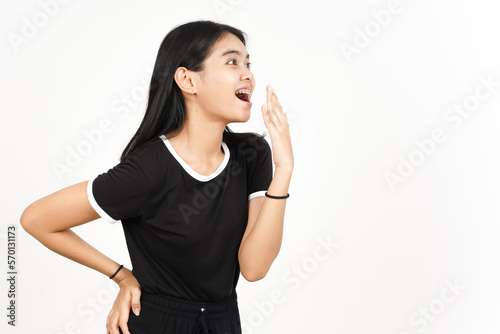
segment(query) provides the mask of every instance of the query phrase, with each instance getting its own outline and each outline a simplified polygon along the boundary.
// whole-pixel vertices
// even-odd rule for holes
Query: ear
[[[195,88],[194,81],[192,77],[193,73],[184,67],[178,67],[174,75],[174,79],[178,86],[181,90],[182,91],[189,95],[193,92],[195,92]]]

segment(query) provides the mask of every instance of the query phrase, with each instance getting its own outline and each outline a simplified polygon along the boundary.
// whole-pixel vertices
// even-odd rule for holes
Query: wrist
[[[125,267],[123,267],[112,279],[113,281],[119,285],[121,281],[133,275],[131,271]]]

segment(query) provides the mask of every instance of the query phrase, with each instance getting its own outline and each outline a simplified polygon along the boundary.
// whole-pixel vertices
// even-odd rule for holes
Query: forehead
[[[214,60],[223,59],[231,56],[235,56],[247,59],[250,57],[247,51],[245,46],[238,37],[232,34],[226,34],[214,44],[213,51],[210,57],[214,59]]]

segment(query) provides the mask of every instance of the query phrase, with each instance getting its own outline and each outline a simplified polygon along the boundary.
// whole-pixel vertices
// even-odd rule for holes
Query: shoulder
[[[162,139],[158,137],[142,145],[136,149],[125,158],[124,161],[128,160],[145,161],[156,160],[162,157],[160,153],[164,147],[164,144]]]
[[[162,139],[158,137],[142,145],[126,156],[124,160],[119,164],[130,167],[128,168],[141,174],[153,183],[157,181],[161,178],[165,169],[165,155],[163,150],[165,149]]]

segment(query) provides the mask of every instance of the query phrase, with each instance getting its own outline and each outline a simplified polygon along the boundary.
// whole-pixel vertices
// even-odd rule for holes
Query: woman
[[[263,137],[254,133],[234,133],[226,126],[230,122],[245,122],[250,118],[251,96],[256,82],[251,72],[244,33],[233,27],[209,21],[197,21],[181,25],[170,31],[160,46],[152,77],[147,108],[143,121],[123,152],[118,165],[88,181],[69,186],[35,202],[25,209],[21,218],[23,228],[48,248],[70,259],[107,275],[119,285],[120,289],[107,319],[106,328],[110,334],[171,333],[242,333],[235,288],[240,274],[250,282],[264,278],[281,248],[285,205],[294,164],[287,118],[272,88],[267,86],[267,102],[260,109],[271,138],[272,149]],[[133,268],[132,272],[107,257],[78,237],[71,228],[99,218],[112,222],[121,220]],[[277,166],[272,176],[272,162]]]

